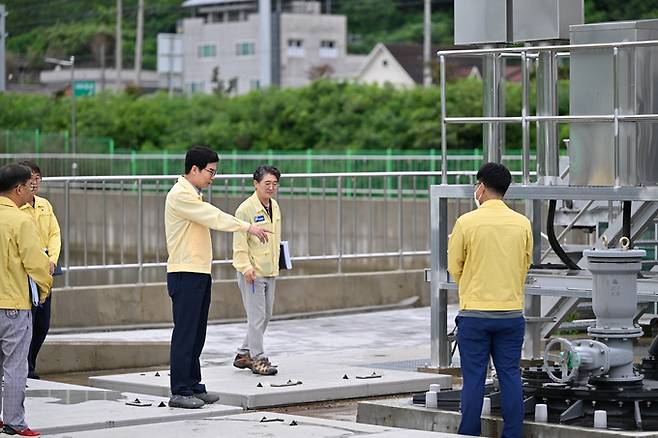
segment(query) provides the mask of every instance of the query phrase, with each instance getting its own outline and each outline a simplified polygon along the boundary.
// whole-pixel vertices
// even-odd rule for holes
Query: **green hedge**
[[[114,139],[116,148],[146,151],[181,150],[192,144],[203,143],[222,150],[277,150],[300,151],[309,149],[332,150],[377,150],[396,149],[415,150],[440,149],[440,91],[435,87],[400,90],[389,87],[319,81],[307,87],[291,89],[270,89],[232,98],[212,95],[179,96],[171,98],[162,93],[138,97],[128,94],[108,94],[77,99],[77,130],[80,137],[108,137]],[[44,132],[66,131],[70,128],[70,98],[0,93],[0,130],[38,129]],[[475,80],[464,80],[448,84],[447,102],[448,116],[479,116],[482,111],[482,82]],[[470,149],[482,147],[482,127],[475,125],[450,125],[448,131],[449,148]],[[507,114],[520,115],[521,92],[519,84],[508,84]],[[507,126],[507,147],[519,149],[521,138],[519,126]],[[568,84],[560,83],[560,113],[566,114],[568,107]]]

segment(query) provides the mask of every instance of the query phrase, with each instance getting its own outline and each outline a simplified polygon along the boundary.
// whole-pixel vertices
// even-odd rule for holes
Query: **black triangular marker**
[[[349,379],[348,375],[346,374],[341,378],[344,379]]]

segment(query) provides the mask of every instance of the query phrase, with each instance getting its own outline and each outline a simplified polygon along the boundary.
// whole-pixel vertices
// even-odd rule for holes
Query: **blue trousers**
[[[458,434],[477,436],[481,434],[481,413],[484,395],[484,389],[489,357],[492,357],[501,388],[501,405],[504,422],[502,438],[521,438],[522,434],[524,414],[522,385],[520,373],[520,360],[525,328],[525,321],[523,317],[515,318],[494,319],[457,316],[456,321],[458,327],[457,338],[460,353],[463,384],[461,395],[461,407],[462,417]]]
[[[32,306],[32,317],[33,325],[32,340],[30,346],[28,357],[28,377],[32,378],[36,376],[36,363],[38,354],[44,342],[50,327],[51,313],[51,304],[52,292],[47,298],[44,303],[37,306]]]
[[[211,276],[207,274],[184,272],[167,273],[167,280],[168,292],[172,302],[174,328],[172,335],[170,354],[170,382],[172,395],[190,396],[196,393],[206,393],[205,385],[201,384],[200,356],[204,346],[205,341],[209,309],[211,298]]]

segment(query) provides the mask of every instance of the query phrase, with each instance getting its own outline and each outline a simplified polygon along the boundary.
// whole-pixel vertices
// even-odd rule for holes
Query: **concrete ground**
[[[62,434],[53,436],[72,438],[80,437],[91,438],[131,438],[136,436],[169,437],[177,437],[191,435],[198,437],[238,437],[242,436],[278,438],[345,438],[354,437],[397,438],[401,437],[416,438],[447,438],[458,437],[458,435],[396,428],[318,419],[267,412],[258,412],[230,416],[172,422],[165,424],[160,423],[127,427],[121,427],[83,432]]]
[[[265,347],[267,355],[274,361],[283,357],[292,357],[302,354],[316,354],[327,353],[345,355],[349,352],[370,350],[417,349],[416,356],[407,359],[428,359],[430,340],[430,307],[406,309],[302,319],[271,321],[265,337]],[[208,327],[206,342],[202,358],[209,364],[220,364],[232,359],[246,332],[246,323],[212,325]],[[171,337],[171,329],[153,329],[147,330],[117,331],[50,335],[47,341],[105,341],[122,342],[169,341]],[[454,319],[458,309],[457,305],[450,305],[448,311],[448,326],[451,331],[454,326]]]
[[[390,369],[412,371],[428,362],[430,355],[430,309],[426,307],[408,309],[303,319],[273,321],[268,328],[265,340],[265,347],[272,361],[276,363],[283,359],[315,354],[334,356],[338,360],[362,359],[366,362]],[[241,342],[247,326],[243,323],[209,325],[203,357],[204,366],[224,365],[232,361],[236,348]],[[140,330],[50,335],[48,341],[63,342],[108,341],[137,343],[147,341],[170,341],[171,329],[155,329],[151,330]],[[358,399],[309,403],[267,409],[271,411],[321,418],[356,422],[357,405]],[[86,372],[42,376],[53,380],[87,386],[89,376],[104,375],[138,371],[127,369],[108,372]],[[458,306],[452,304],[449,308],[449,331],[453,326]],[[153,373],[162,367],[151,367],[140,371]],[[44,356],[39,360],[48,360]]]
[[[250,409],[267,408],[323,401],[329,401],[424,391],[432,384],[439,384],[444,388],[452,386],[452,376],[437,374],[379,368],[378,363],[388,364],[396,361],[397,352],[392,352],[384,358],[386,362],[378,362],[379,357],[369,352],[363,351],[348,357],[324,354],[283,357],[278,361],[279,373],[275,376],[254,375],[250,370],[240,370],[230,365],[217,365],[207,366],[202,370],[203,380],[208,390],[219,394],[221,403]],[[91,386],[120,391],[128,391],[164,397],[169,395],[170,387],[169,370],[165,369],[158,372],[122,374],[89,378]]]

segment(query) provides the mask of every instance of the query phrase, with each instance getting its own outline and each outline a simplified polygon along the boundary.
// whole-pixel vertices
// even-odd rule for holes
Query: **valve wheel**
[[[543,359],[545,370],[552,381],[558,383],[568,383],[574,381],[578,375],[580,364],[580,357],[572,342],[563,338],[552,338],[546,346]],[[554,371],[555,366],[559,367],[562,376],[558,377]],[[556,353],[551,351],[555,345],[559,345],[559,351]]]

